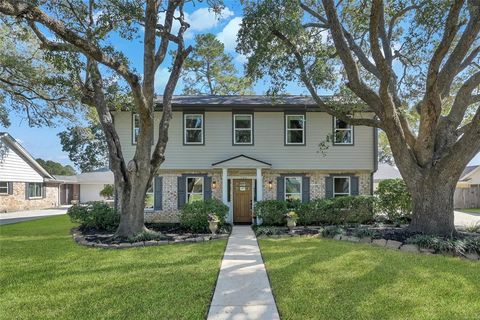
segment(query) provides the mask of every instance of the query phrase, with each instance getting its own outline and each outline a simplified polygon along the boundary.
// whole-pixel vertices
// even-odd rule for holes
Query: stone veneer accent
[[[207,173],[216,183],[216,188],[212,190],[212,197],[222,200],[222,174],[221,170],[189,171],[164,171],[159,173],[163,178],[163,211],[149,211],[145,212],[145,222],[170,223],[174,223],[179,221],[179,211],[177,207],[177,177],[183,174],[189,174],[196,173],[203,174]],[[321,171],[315,171],[311,172],[303,172],[310,177],[310,199],[324,198],[325,194],[325,176],[331,175],[329,172]],[[276,181],[278,176],[283,173],[292,173],[292,171],[286,171],[268,170],[264,169],[262,172],[264,189],[263,194],[264,200],[272,200],[276,199]],[[367,172],[356,173],[359,178],[359,190],[360,194],[365,195],[371,194],[370,189],[371,174]],[[230,173],[234,175],[238,172],[231,170]],[[272,181],[272,188],[269,188],[269,181]],[[250,175],[254,176],[253,171]],[[240,171],[238,174],[243,175]]]
[[[44,198],[32,199],[26,199],[25,182],[13,182],[13,195],[0,195],[0,213],[16,211],[36,209],[41,209],[50,208],[58,206],[58,202],[59,192],[58,185],[54,184],[45,184],[46,194]]]

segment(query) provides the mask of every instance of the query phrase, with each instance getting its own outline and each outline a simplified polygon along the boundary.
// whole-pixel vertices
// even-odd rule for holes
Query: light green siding
[[[166,160],[162,165],[162,169],[210,169],[212,164],[238,155],[243,154],[272,164],[272,169],[347,170],[364,170],[373,171],[374,165],[374,129],[369,127],[354,127],[354,146],[332,146],[330,142],[325,157],[319,150],[319,144],[332,134],[332,116],[322,112],[306,112],[306,146],[285,146],[284,125],[284,112],[255,112],[254,117],[254,145],[244,146],[232,145],[232,112],[205,112],[205,145],[183,145],[183,135],[182,112],[174,112],[169,131],[169,140],[166,153]],[[117,112],[115,116],[115,124],[120,136],[124,155],[127,161],[133,157],[135,147],[132,143],[132,116],[130,112]],[[157,127],[162,113],[156,113],[155,122]]]

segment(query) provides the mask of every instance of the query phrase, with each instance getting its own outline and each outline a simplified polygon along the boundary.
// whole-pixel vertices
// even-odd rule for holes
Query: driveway
[[[44,217],[60,215],[66,214],[69,206],[65,206],[59,208],[45,209],[33,210],[12,212],[6,213],[0,213],[0,225],[16,223],[31,220],[39,219]]]
[[[457,226],[461,226],[466,227],[477,224],[477,223],[480,224],[480,214],[467,213],[463,212],[455,211],[455,225]]]

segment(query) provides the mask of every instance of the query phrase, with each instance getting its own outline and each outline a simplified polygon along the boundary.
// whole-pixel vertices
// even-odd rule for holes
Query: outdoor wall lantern
[[[272,189],[272,180],[270,180],[269,179],[268,184],[269,189]]]
[[[213,180],[212,185],[212,189],[216,189],[216,182],[217,181]]]

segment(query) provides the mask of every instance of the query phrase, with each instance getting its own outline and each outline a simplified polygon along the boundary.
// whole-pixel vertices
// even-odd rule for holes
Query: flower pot
[[[287,226],[291,231],[296,225],[296,220],[292,219],[287,219]]]
[[[213,235],[214,234],[215,234],[218,229],[218,222],[214,221],[209,221],[209,228]]]

